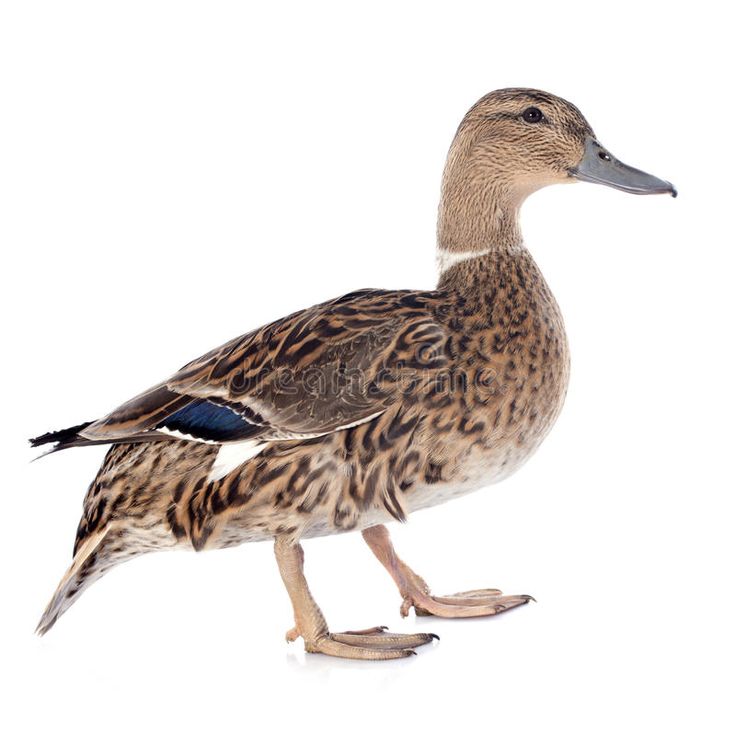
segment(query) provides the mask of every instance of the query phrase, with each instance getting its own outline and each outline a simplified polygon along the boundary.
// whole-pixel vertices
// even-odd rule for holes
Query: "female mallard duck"
[[[434,637],[430,634],[396,634],[377,629],[332,634],[306,583],[300,539],[360,529],[367,543],[394,579],[403,599],[401,610],[446,617],[488,616],[525,604],[531,597],[486,589],[439,597],[395,553],[384,523],[501,480],[519,468],[546,436],[562,407],[568,380],[568,351],[562,317],[553,295],[523,242],[517,218],[526,196],[546,185],[577,179],[605,184],[633,193],[676,193],[671,184],[620,163],[602,147],[577,107],[557,97],[537,90],[508,89],[491,92],[473,106],[462,121],[450,149],[443,180],[438,231],[440,278],[436,291],[361,290],[289,316],[217,348],[103,418],[34,439],[32,445],[55,443],[52,451],[81,445],[112,444],[86,497],[73,558],[37,628],[44,634],[90,583],[121,562],[151,550],[180,548],[211,549],[274,538],[277,563],[294,608],[295,627],[286,635],[289,640],[302,636],[307,651],[360,659],[402,658]]]

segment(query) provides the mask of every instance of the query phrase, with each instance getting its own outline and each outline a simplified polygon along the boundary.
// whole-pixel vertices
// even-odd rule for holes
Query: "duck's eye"
[[[528,107],[522,114],[523,120],[529,123],[537,123],[541,122],[544,118],[543,113],[538,108],[534,107]]]

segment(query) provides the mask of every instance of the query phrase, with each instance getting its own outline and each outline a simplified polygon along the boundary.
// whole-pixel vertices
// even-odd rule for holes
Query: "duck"
[[[358,531],[398,587],[402,613],[450,618],[491,617],[529,603],[530,595],[506,595],[492,587],[439,596],[395,551],[386,524],[504,480],[529,459],[552,428],[563,405],[569,378],[569,351],[561,309],[522,238],[519,213],[527,197],[545,186],[581,180],[636,194],[678,194],[671,183],[624,164],[603,147],[579,109],[558,96],[535,89],[506,88],[482,96],[464,116],[451,143],[442,178],[437,234],[438,284],[431,290],[361,289],[292,314],[236,338],[198,358],[102,418],[33,438],[30,445],[52,452],[87,445],[110,445],[86,496],[70,563],[36,629],[43,636],[91,584],[122,562],[155,550],[215,550],[263,540],[272,541],[278,568],[292,605],[294,626],[285,635],[289,642],[301,637],[306,652],[362,660],[406,658],[437,638],[433,633],[391,632],[384,626],[333,633],[306,583],[302,539]]]

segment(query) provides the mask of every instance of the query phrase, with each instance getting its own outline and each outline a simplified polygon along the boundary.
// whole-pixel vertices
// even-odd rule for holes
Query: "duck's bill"
[[[580,164],[569,171],[572,176],[580,180],[609,186],[627,192],[637,194],[658,194],[667,193],[677,197],[677,191],[671,183],[624,164],[614,157],[593,138],[589,137],[586,141],[584,154]]]

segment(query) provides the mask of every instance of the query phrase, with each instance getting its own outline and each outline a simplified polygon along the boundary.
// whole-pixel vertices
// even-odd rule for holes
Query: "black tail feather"
[[[36,459],[55,452],[69,448],[102,445],[109,445],[158,441],[177,441],[174,437],[155,431],[149,431],[118,438],[90,439],[78,434],[94,422],[86,422],[79,425],[58,431],[49,432],[29,440],[31,447],[37,447],[48,444],[55,445]]]
[[[86,422],[79,425],[58,431],[49,432],[29,440],[31,447],[36,447],[51,443],[58,443],[57,449],[61,449],[64,447],[74,446],[75,441],[83,440],[77,434],[87,427],[93,422]]]

